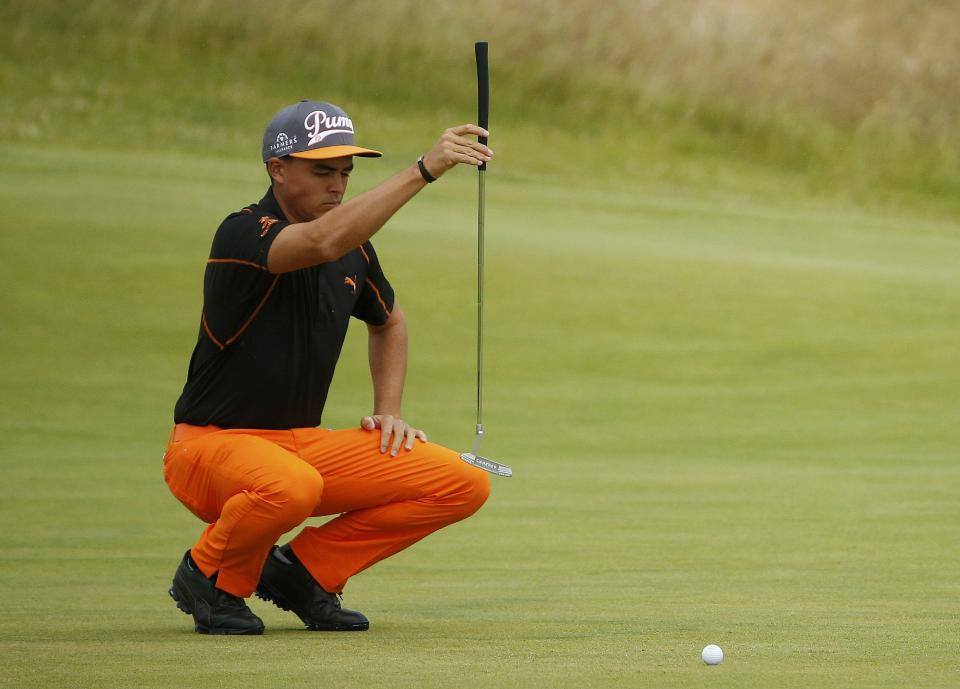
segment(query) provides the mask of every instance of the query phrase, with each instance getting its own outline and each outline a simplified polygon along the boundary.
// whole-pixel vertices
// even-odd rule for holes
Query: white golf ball
[[[722,650],[719,646],[712,644],[705,646],[702,651],[701,656],[704,662],[708,665],[718,665],[723,659],[724,655]]]

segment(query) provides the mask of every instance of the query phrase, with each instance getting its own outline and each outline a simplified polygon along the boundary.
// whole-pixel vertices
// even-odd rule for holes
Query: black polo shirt
[[[279,275],[267,271],[267,255],[274,239],[289,225],[270,189],[261,201],[227,217],[216,232],[204,277],[204,302],[198,340],[190,361],[187,382],[175,408],[175,422],[231,428],[281,429],[318,426],[351,315],[376,326],[385,323],[394,305],[394,293],[382,271],[372,245],[368,242],[335,261]]]

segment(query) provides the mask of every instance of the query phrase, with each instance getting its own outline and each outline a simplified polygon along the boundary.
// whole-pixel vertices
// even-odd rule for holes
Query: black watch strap
[[[431,183],[435,182],[437,178],[431,175],[425,166],[424,162],[424,156],[421,155],[417,160],[417,164],[420,172],[422,176],[427,183]]]

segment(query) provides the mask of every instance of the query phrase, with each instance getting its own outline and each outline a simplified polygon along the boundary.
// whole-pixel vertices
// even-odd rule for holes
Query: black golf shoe
[[[242,599],[215,587],[216,574],[211,578],[207,578],[194,563],[188,550],[177,568],[172,585],[168,592],[180,610],[193,615],[196,632],[215,635],[259,635],[264,633],[264,624],[249,608]]]
[[[358,612],[342,608],[339,596],[323,589],[294,554],[291,547],[287,545],[279,548],[275,546],[267,558],[256,592],[259,597],[273,603],[282,609],[295,613],[311,631],[363,631],[369,629],[369,621],[364,615]]]

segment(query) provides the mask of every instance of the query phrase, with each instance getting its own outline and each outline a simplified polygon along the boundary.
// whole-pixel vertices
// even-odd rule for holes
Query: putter
[[[477,411],[476,434],[471,452],[461,453],[459,457],[470,464],[493,474],[504,477],[511,477],[513,472],[510,467],[477,454],[484,434],[482,419],[483,311],[484,233],[484,221],[485,179],[486,163],[482,163],[478,168],[479,190],[478,213],[478,288],[477,311]],[[476,42],[475,47],[478,83],[478,125],[486,130],[488,126],[489,96],[488,58],[488,42]],[[486,145],[487,137],[479,137],[480,143]]]

